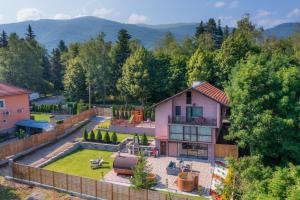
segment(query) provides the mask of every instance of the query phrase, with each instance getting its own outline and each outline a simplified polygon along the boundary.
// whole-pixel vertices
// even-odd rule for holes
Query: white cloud
[[[41,11],[35,8],[23,8],[17,12],[17,21],[36,20],[41,19],[43,15]]]
[[[218,2],[215,2],[214,6],[217,8],[224,7],[225,6],[225,2],[221,1],[216,1]]]
[[[94,16],[102,18],[108,18],[118,15],[119,13],[113,9],[103,8],[98,8],[93,11],[93,16]]]
[[[266,28],[272,27],[285,22],[287,21],[283,19],[261,19],[256,21],[257,24]]]
[[[72,17],[70,15],[61,13],[59,13],[55,15],[54,14],[53,19],[63,20],[64,19],[71,19]]]
[[[234,8],[238,7],[239,3],[239,2],[240,1],[236,0],[229,3],[229,8]]]
[[[290,17],[295,17],[300,16],[300,9],[298,8],[293,9],[291,12],[288,13],[287,17],[292,18]]]
[[[266,10],[259,10],[256,16],[256,17],[261,18],[259,17],[264,17],[268,16],[272,14],[270,11]]]
[[[232,20],[233,18],[233,16],[220,16],[216,19],[221,20],[221,22],[229,20]]]
[[[133,24],[140,24],[144,23],[148,21],[148,17],[147,16],[134,13],[133,13],[129,16],[128,20],[128,23]]]

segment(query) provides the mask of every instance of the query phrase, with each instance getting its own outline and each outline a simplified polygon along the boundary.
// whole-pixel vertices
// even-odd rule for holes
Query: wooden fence
[[[228,157],[233,157],[237,158],[239,154],[238,152],[238,148],[237,145],[220,144],[215,144],[215,156],[216,158],[223,157],[221,158]]]
[[[15,155],[15,154],[19,153],[36,146],[48,142],[56,140],[57,138],[65,133],[65,130],[80,122],[93,116],[96,115],[97,110],[95,109],[91,109],[86,111],[85,111],[77,115],[75,115],[65,120],[62,124],[58,124],[55,128],[54,130],[33,135],[20,140],[14,141],[10,143],[0,146],[0,160],[6,159],[7,156]]]
[[[12,165],[12,175],[14,179],[29,181],[33,184],[36,183],[41,184],[44,186],[49,186],[66,192],[75,193],[79,195],[87,195],[92,197],[97,198],[112,200],[168,200],[168,195],[157,191],[139,189],[139,190],[126,186],[103,182],[92,179],[77,176],[66,174],[28,166],[20,164],[14,163]],[[188,198],[184,198],[178,197],[172,195],[172,200],[189,200]]]

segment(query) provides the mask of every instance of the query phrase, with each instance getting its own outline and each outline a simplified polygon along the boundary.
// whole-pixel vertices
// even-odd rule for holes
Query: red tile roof
[[[204,82],[194,88],[195,89],[205,95],[218,102],[227,106],[229,105],[229,101],[225,92],[219,89],[207,82]]]
[[[6,96],[10,96],[24,94],[28,94],[31,92],[28,90],[24,89],[14,86],[4,83],[0,83],[0,97]]]

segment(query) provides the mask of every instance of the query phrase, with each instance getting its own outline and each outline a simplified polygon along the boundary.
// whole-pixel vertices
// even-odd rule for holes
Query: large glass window
[[[175,140],[183,140],[183,127],[184,126],[180,125],[172,124],[174,125],[170,125],[169,128],[170,135],[170,139]]]
[[[198,141],[209,142],[211,142],[212,131],[211,128],[198,126]]]
[[[0,100],[0,109],[5,107],[5,103],[4,100]]]
[[[196,142],[196,141],[205,142],[211,142],[212,140],[212,129],[208,127],[194,126],[185,126],[174,124],[173,124],[169,126],[169,133],[170,139],[175,140],[180,140]]]
[[[187,91],[186,94],[186,104],[192,104],[192,96],[191,91]]]
[[[195,144],[187,143],[183,143],[178,145],[178,154],[179,156],[188,157],[199,158],[204,159],[208,159],[208,145],[204,144]]]
[[[192,114],[191,112],[192,116],[193,117],[202,117],[203,115],[203,108],[201,107],[192,107]]]
[[[176,106],[175,109],[175,115],[177,116],[181,116],[181,106]]]

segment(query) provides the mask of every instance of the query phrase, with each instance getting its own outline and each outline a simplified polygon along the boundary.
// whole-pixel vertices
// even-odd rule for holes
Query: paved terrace
[[[147,158],[149,162],[152,166],[152,172],[158,176],[159,184],[155,187],[158,189],[167,189],[166,185],[166,181],[168,178],[168,187],[170,190],[177,191],[177,187],[176,182],[177,176],[169,175],[166,172],[166,168],[170,161],[178,163],[180,159],[184,159],[184,164],[190,164],[193,171],[199,172],[199,185],[205,188],[207,196],[208,192],[211,186],[213,170],[214,168],[211,163],[206,161],[193,159],[184,158],[166,157],[160,157],[156,158],[150,157]],[[123,176],[121,175],[117,176],[112,170],[104,176],[104,180],[106,181],[125,184],[130,184],[128,176]],[[122,153],[122,155],[127,156],[133,156],[126,153]],[[116,156],[116,153],[111,156]]]

